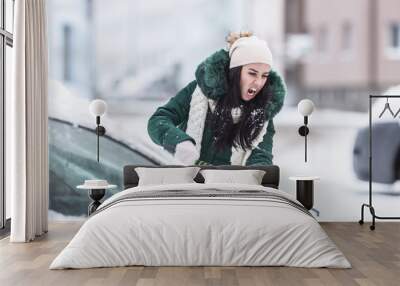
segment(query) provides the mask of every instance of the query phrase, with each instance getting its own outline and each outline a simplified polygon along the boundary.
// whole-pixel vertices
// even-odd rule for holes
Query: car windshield
[[[108,190],[106,196],[107,197],[123,189],[123,183],[122,170],[125,165],[143,164],[144,165],[158,165],[158,163],[141,152],[130,147],[125,144],[106,135],[100,138],[100,165],[97,161],[97,139],[95,131],[79,125],[75,126],[68,122],[52,118],[49,118],[49,166],[50,170],[49,183],[50,192],[49,193],[50,215],[54,218],[62,216],[84,216],[87,212],[87,207],[90,200],[88,197],[86,190],[78,190],[76,187],[84,182],[85,179],[106,179],[111,184],[115,184],[119,187],[113,190]]]

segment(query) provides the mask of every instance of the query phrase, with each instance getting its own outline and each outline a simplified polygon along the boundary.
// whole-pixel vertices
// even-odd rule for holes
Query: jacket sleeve
[[[272,153],[273,141],[273,137],[275,133],[275,130],[272,118],[268,121],[266,133],[263,137],[263,139],[252,152],[248,159],[247,158],[246,164],[247,166],[252,165],[272,165],[273,163],[272,161],[273,157]]]
[[[159,107],[150,118],[147,126],[149,135],[155,143],[162,146],[171,153],[174,153],[177,144],[190,139],[195,144],[195,140],[185,133],[181,128],[186,125],[188,118],[190,107],[191,98],[197,84],[196,81],[193,81],[180,91],[163,106]]]

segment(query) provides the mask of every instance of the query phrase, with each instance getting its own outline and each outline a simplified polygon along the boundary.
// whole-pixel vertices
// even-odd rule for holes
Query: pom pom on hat
[[[246,36],[238,39],[232,44],[229,50],[230,62],[230,68],[232,68],[252,63],[264,63],[269,65],[272,67],[273,62],[272,58],[272,54],[270,50],[266,41],[262,40],[255,36]]]

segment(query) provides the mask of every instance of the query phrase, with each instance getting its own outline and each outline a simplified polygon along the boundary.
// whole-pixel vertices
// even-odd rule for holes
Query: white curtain
[[[11,191],[11,231],[10,242],[25,242],[30,241],[46,232],[48,228],[48,137],[47,133],[48,123],[47,101],[48,63],[46,8],[46,0],[16,0],[14,11],[14,44],[13,51],[14,55],[13,88],[10,98],[7,98],[9,107],[6,113],[6,161],[7,167],[6,177],[7,185]]]

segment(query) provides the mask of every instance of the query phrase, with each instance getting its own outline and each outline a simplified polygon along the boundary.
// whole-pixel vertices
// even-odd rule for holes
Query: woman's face
[[[242,66],[240,81],[241,97],[243,101],[249,101],[256,97],[260,90],[262,89],[266,82],[271,68],[268,64],[260,63],[253,63]]]

